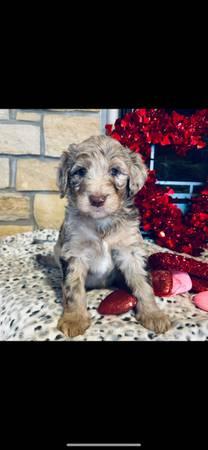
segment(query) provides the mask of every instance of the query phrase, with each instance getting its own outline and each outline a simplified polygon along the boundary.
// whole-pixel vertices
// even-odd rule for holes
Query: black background
[[[207,343],[181,342],[123,343],[39,343],[8,342],[0,344],[1,358],[1,418],[0,447],[6,450],[12,448],[30,449],[65,448],[67,442],[142,442],[142,448],[207,448],[207,415],[203,408],[207,403],[206,377]],[[158,46],[148,19],[145,15],[148,26],[144,35],[137,26],[136,51],[132,51],[132,35],[116,35],[115,30],[101,52],[96,54],[93,46],[82,39],[80,48],[74,48],[70,19],[67,28],[67,47],[63,53],[63,34],[57,48],[50,34],[41,56],[40,47],[35,41],[34,51],[26,52],[25,40],[17,43],[13,38],[12,51],[4,48],[9,64],[3,64],[2,56],[0,108],[87,108],[92,107],[109,108],[162,107],[173,109],[196,109],[208,107],[207,76],[203,61],[199,54],[200,47],[190,46],[190,58],[188,50],[191,34],[183,41],[178,29],[178,20],[173,35],[178,34],[179,42],[172,55],[169,46],[166,52],[163,47],[164,37]],[[151,38],[150,48],[143,50],[147,35]],[[112,46],[112,36],[118,37]],[[171,34],[168,21],[168,40]],[[182,57],[179,63],[179,51]]]
[[[1,403],[2,416],[3,420],[0,435],[0,447],[6,449],[17,447],[24,448],[66,448],[66,443],[112,442],[131,443],[142,442],[142,448],[187,448],[190,444],[202,449],[206,442],[207,429],[206,425],[207,417],[201,406],[201,401],[205,406],[207,402],[206,375],[207,371],[205,355],[207,343],[179,343],[167,342],[113,343],[109,342],[97,343],[7,343],[1,344],[1,389],[5,399]]]

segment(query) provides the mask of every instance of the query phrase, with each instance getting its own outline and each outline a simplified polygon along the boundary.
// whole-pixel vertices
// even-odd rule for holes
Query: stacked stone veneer
[[[56,173],[61,153],[72,143],[78,143],[92,135],[100,134],[100,110],[96,109],[66,110],[36,110],[0,109],[0,237],[27,231],[45,228],[59,228],[63,219],[65,200],[60,199],[56,183]]]

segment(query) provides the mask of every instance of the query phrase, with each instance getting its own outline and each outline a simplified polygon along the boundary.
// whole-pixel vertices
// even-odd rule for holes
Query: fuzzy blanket
[[[0,340],[13,341],[49,341],[60,340],[71,341],[154,341],[183,341],[194,340],[201,341],[208,340],[208,313],[196,308],[192,302],[192,294],[188,293],[173,297],[155,298],[161,309],[168,313],[172,321],[172,328],[163,335],[158,335],[146,329],[136,321],[132,311],[120,316],[102,316],[97,312],[97,308],[102,299],[112,291],[106,290],[93,290],[87,294],[88,306],[92,319],[91,327],[86,331],[85,335],[74,338],[67,338],[58,331],[56,327],[59,318],[62,312],[61,299],[61,278],[59,269],[50,269],[40,266],[36,261],[36,254],[41,253],[45,254],[52,253],[57,236],[57,231],[51,230],[44,230],[17,235],[0,240]],[[167,250],[145,240],[148,254]],[[204,256],[197,259],[207,262],[207,256],[204,252]]]

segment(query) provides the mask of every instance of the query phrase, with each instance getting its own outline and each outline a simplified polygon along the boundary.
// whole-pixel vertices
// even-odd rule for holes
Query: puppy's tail
[[[58,264],[56,262],[55,258],[51,255],[47,255],[37,254],[36,257],[37,262],[42,265],[49,267],[58,268]]]

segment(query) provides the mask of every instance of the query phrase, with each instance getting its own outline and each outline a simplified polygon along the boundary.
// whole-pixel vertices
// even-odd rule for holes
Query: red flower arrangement
[[[135,198],[135,203],[141,213],[141,225],[145,231],[151,231],[154,239],[158,245],[177,251],[197,256],[207,247],[208,237],[208,187],[203,188],[198,197],[192,199],[191,206],[189,211],[185,216],[181,211],[173,202],[170,194],[175,192],[169,188],[165,189],[156,184],[156,176],[155,171],[149,171],[149,176],[145,185]],[[190,149],[194,148],[200,152],[207,144],[205,138],[208,134],[208,109],[201,110],[189,117],[179,114],[175,111],[169,114],[163,109],[138,109],[133,112],[126,114],[123,119],[117,119],[114,126],[106,124],[106,134],[118,140],[121,144],[142,155],[145,162],[149,160],[151,149],[151,144],[159,144],[163,146],[172,145],[179,157],[187,154]]]

